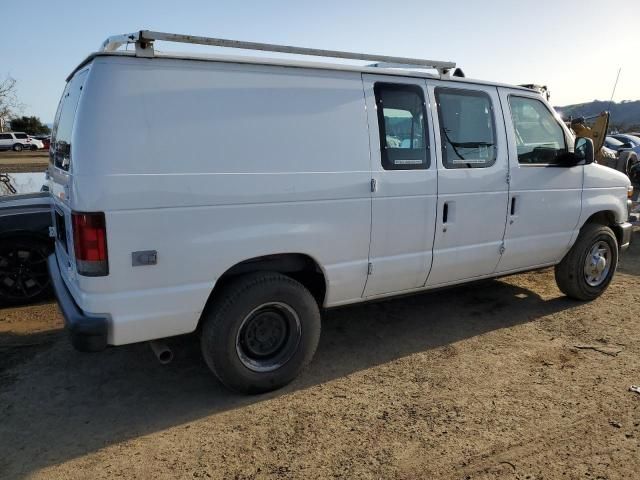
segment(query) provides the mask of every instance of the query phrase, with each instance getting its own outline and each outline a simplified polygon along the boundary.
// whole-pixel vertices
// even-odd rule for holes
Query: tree
[[[46,135],[50,134],[50,129],[47,125],[43,124],[39,118],[34,116],[23,116],[21,117],[13,118],[10,123],[11,123],[11,130],[16,131],[24,132],[30,135]]]
[[[15,111],[20,109],[21,105],[18,101],[16,93],[16,80],[8,75],[4,80],[0,82],[0,132],[5,131],[8,127],[10,118],[11,118],[15,115]]]

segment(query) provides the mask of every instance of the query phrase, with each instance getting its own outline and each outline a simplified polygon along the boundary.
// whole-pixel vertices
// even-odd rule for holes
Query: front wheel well
[[[596,224],[608,227],[612,229],[617,239],[618,243],[622,242],[622,231],[618,226],[615,217],[615,213],[611,211],[601,211],[591,215],[584,224],[583,227],[588,224]]]

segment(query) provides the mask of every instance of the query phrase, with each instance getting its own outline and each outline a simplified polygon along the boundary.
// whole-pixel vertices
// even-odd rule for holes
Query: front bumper
[[[624,222],[626,223],[619,224],[618,227],[620,231],[621,235],[620,250],[623,251],[629,247],[633,233],[633,225],[628,222]]]
[[[52,283],[57,300],[65,320],[65,326],[70,334],[72,344],[77,350],[85,352],[92,352],[104,350],[107,345],[108,323],[106,317],[94,316],[87,315],[78,307],[68,289],[64,283],[55,254],[51,254],[48,258],[48,266]]]

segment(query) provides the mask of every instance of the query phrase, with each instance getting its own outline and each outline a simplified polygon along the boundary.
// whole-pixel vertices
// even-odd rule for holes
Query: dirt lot
[[[640,395],[629,391],[630,384],[640,384],[640,233],[636,232],[636,243],[625,256],[613,284],[603,297],[587,305],[568,300],[557,290],[550,270],[429,294],[331,311],[324,314],[324,331],[316,358],[304,375],[285,390],[247,399],[227,392],[210,376],[190,337],[173,340],[178,358],[168,366],[158,365],[147,345],[122,347],[95,354],[74,353],[61,329],[61,319],[54,304],[0,310],[0,478],[290,478],[461,479],[640,478]]]
[[[0,151],[0,173],[40,172],[46,170],[48,165],[48,151],[42,150],[37,151],[25,151],[21,152],[5,151]]]

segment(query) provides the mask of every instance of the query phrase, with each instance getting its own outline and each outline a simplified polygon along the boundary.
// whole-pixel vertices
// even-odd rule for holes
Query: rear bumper
[[[55,254],[48,256],[48,266],[52,283],[56,297],[65,321],[65,326],[70,334],[72,344],[77,350],[85,352],[92,352],[104,350],[107,346],[108,324],[106,317],[94,316],[86,315],[77,305],[62,278],[60,270]]]
[[[619,230],[620,228],[621,235],[620,250],[623,251],[627,249],[630,245],[633,232],[633,225],[628,222],[618,225]]]

